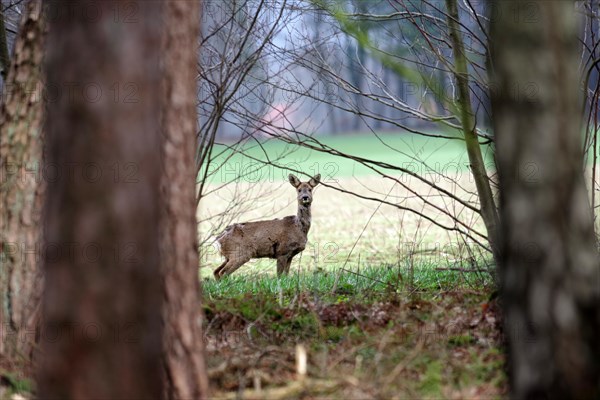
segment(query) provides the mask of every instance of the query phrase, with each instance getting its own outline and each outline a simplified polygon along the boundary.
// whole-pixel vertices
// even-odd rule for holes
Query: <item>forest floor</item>
[[[287,277],[233,275],[219,282],[210,279],[204,280],[205,342],[210,382],[215,398],[281,399],[298,398],[344,398],[348,399],[411,398],[487,399],[505,397],[507,388],[505,372],[499,305],[489,281],[475,279],[465,272],[441,271],[427,275],[428,268],[417,269],[412,272],[394,268],[367,268],[360,271],[320,271]],[[305,356],[307,361],[306,369],[298,365]]]
[[[288,276],[278,277],[271,273],[255,274],[238,272],[218,282],[211,278],[203,279],[204,341],[212,399],[408,399],[495,399],[507,397],[507,384],[500,311],[492,273],[483,269],[452,269],[417,263],[411,266],[364,267],[333,270],[296,271]],[[31,369],[17,369],[0,361],[0,399],[30,399],[35,394]]]

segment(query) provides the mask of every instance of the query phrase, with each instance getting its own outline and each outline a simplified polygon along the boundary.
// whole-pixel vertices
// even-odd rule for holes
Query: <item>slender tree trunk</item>
[[[162,49],[163,68],[162,107],[163,158],[164,164],[161,187],[164,204],[161,217],[161,259],[165,298],[163,313],[164,327],[164,362],[167,397],[173,399],[195,399],[206,398],[208,382],[204,363],[201,326],[200,289],[199,281],[198,236],[196,217],[196,175],[195,158],[197,127],[196,91],[197,85],[198,42],[200,25],[200,1],[170,1],[165,4],[165,22]]]
[[[57,178],[48,181],[45,215],[46,241],[44,306],[41,345],[44,358],[37,373],[39,398],[118,399],[160,398],[163,393],[161,314],[162,307],[159,241],[161,150],[159,111],[160,95],[161,4],[153,1],[90,1],[53,1],[48,3],[51,15],[47,59],[47,81],[54,94],[48,105],[47,132],[47,164],[57,171]],[[96,10],[92,16],[86,10]]]
[[[42,158],[42,128],[41,67],[45,34],[40,1],[32,0],[26,5],[15,44],[14,55],[4,87],[3,103],[0,112],[0,245],[1,252],[0,257],[0,355],[13,361],[31,361],[39,319],[39,305],[42,280],[38,265],[41,253],[41,216],[43,185],[41,166]]]
[[[476,186],[481,208],[480,212],[487,231],[489,241],[494,257],[498,261],[498,248],[497,244],[498,228],[498,215],[481,150],[476,132],[476,120],[472,108],[471,97],[469,89],[469,79],[466,55],[462,35],[460,30],[457,0],[446,0],[448,20],[448,26],[452,45],[454,61],[454,75],[458,90],[458,104],[460,108],[460,118],[471,169]]]
[[[578,65],[579,61],[578,25],[572,2],[543,0],[530,2],[512,2],[501,0],[494,2],[491,28],[494,87],[493,106],[501,194],[502,248],[501,272],[506,335],[508,340],[508,364],[513,398],[534,398],[587,399],[600,397],[600,265],[594,235],[592,215],[583,176],[582,136],[580,131],[581,83]],[[531,15],[532,7],[536,9],[535,19],[525,21],[514,17]]]
[[[365,75],[363,68],[368,68],[367,63],[367,53],[363,45],[357,43],[356,53],[350,54],[352,73],[352,82],[359,92],[354,95],[355,105],[358,111],[363,112],[365,111],[365,96],[362,95],[364,88]],[[363,119],[357,114],[353,113],[351,114],[352,122],[351,129],[356,132],[358,132],[365,128]],[[353,8],[356,12],[365,14],[369,12],[369,3],[363,0],[354,0]],[[365,28],[360,27],[361,30]]]

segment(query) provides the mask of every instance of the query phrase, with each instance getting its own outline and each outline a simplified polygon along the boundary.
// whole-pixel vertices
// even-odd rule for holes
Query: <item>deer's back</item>
[[[225,230],[217,239],[220,245],[222,254],[227,258],[236,257],[261,258],[265,257],[274,258],[289,254],[296,254],[304,249],[306,244],[307,238],[295,216],[289,216],[282,219],[242,223],[238,223],[228,226]]]

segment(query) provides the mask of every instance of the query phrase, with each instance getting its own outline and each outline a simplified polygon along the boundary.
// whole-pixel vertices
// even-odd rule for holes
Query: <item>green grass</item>
[[[250,140],[233,148],[223,145],[216,145],[213,151],[215,157],[213,167],[220,166],[220,170],[212,177],[211,182],[229,182],[241,176],[248,181],[252,182],[285,180],[289,170],[303,171],[308,174],[320,173],[327,178],[372,175],[374,171],[351,160],[295,145],[291,145],[274,139],[260,141]],[[431,138],[400,132],[394,133],[381,133],[376,136],[370,133],[352,135],[321,137],[319,141],[343,153],[383,162],[402,167],[421,174],[462,172],[468,169],[468,160],[464,144],[461,140],[451,140]],[[283,169],[263,165],[268,160]]]
[[[395,266],[367,267],[360,269],[346,269],[341,268],[328,270],[298,271],[287,276],[278,277],[272,274],[259,274],[237,273],[218,281],[210,278],[203,281],[204,294],[211,299],[240,298],[249,294],[267,296],[278,300],[282,305],[289,302],[297,294],[303,292],[318,296],[325,301],[334,302],[342,302],[351,298],[357,301],[371,301],[396,295],[404,292],[423,291],[435,292],[468,288],[479,289],[494,286],[492,273],[485,272],[439,271],[435,265],[423,263],[412,267]]]
[[[16,394],[26,394],[28,395],[33,392],[33,388],[34,386],[32,380],[27,378],[18,376],[18,374],[4,371],[0,370],[0,374],[3,380],[3,385],[6,389],[5,397],[1,397],[7,399],[9,398],[14,399]]]

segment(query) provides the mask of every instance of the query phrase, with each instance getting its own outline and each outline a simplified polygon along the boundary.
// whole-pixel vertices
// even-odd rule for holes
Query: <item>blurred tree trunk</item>
[[[493,104],[500,184],[503,257],[501,267],[503,299],[505,310],[505,331],[508,341],[508,364],[513,398],[600,398],[600,266],[594,235],[592,215],[583,176],[580,86],[578,28],[573,2],[557,1],[512,2],[499,0],[494,3],[491,28],[494,87]],[[535,17],[523,22],[525,16],[531,16],[532,5],[536,11]]]
[[[489,243],[495,259],[498,260],[498,219],[497,210],[486,169],[476,131],[476,120],[472,108],[467,61],[461,30],[457,0],[446,0],[448,28],[451,40],[454,62],[454,68],[453,72],[458,90],[458,96],[457,100],[460,114],[460,122],[462,127],[471,170],[475,182],[480,204],[480,213],[486,228]]]
[[[0,112],[0,251],[0,355],[13,361],[31,361],[39,319],[39,308],[42,280],[38,263],[40,258],[41,234],[40,222],[43,187],[41,166],[42,158],[42,130],[41,65],[43,57],[44,35],[44,26],[41,9],[41,1],[35,0],[29,2],[25,8],[14,50],[14,55],[4,87],[3,102]]]
[[[47,109],[47,164],[57,171],[56,179],[48,179],[45,214],[46,243],[44,308],[41,341],[43,357],[38,374],[38,398],[74,398],[125,399],[160,398],[163,392],[161,311],[162,307],[159,241],[161,150],[159,111],[161,78],[158,59],[161,47],[161,6],[159,2],[145,1],[100,2],[88,0],[75,3],[67,1],[48,1],[50,20],[47,59],[47,87],[55,91]],[[85,10],[95,10],[93,17]]]
[[[204,363],[201,324],[200,290],[199,279],[198,234],[196,218],[196,170],[195,161],[197,126],[197,70],[200,22],[200,1],[170,1],[165,3],[165,18],[162,48],[163,84],[161,97],[162,105],[163,160],[164,164],[161,185],[163,200],[161,235],[161,260],[165,298],[163,313],[164,327],[164,365],[166,376],[166,398],[177,399],[198,399],[207,397],[207,377]]]

